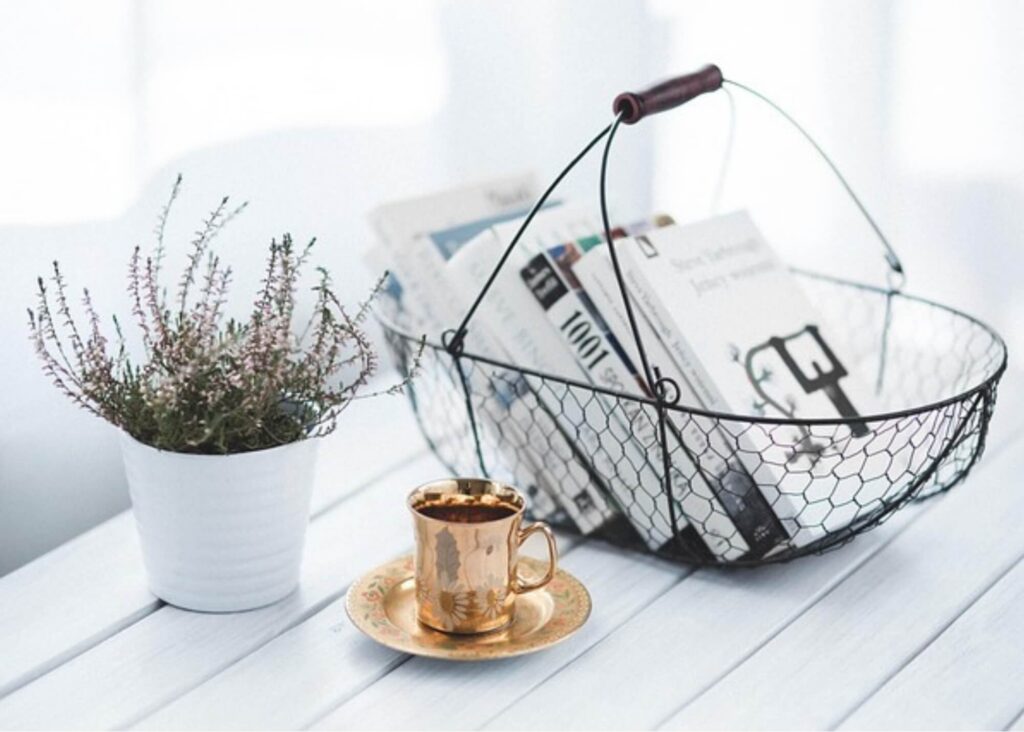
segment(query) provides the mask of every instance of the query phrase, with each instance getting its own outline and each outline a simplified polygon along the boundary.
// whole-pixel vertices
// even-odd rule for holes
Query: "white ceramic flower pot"
[[[197,455],[161,451],[141,443],[122,432],[121,445],[128,483],[150,587],[155,595],[173,605],[193,610],[226,612],[253,609],[282,599],[297,587],[309,514],[318,439],[309,439],[271,449],[225,456]]]

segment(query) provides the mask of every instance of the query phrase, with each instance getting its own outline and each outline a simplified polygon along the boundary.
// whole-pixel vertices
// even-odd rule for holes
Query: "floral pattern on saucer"
[[[547,608],[538,625],[518,633],[515,621],[510,629],[472,635],[448,634],[428,628],[415,621],[415,605],[417,589],[413,586],[414,558],[410,555],[387,563],[367,574],[350,588],[346,600],[346,611],[357,628],[375,640],[393,649],[412,654],[455,660],[482,660],[514,656],[541,650],[569,637],[585,623],[591,611],[591,599],[585,587],[569,573],[559,569],[551,582],[542,589],[518,597],[517,603]],[[522,557],[519,561],[530,570],[542,572],[546,563]],[[452,597],[452,613],[461,612],[457,597]],[[486,598],[480,598],[485,611],[487,606]]]

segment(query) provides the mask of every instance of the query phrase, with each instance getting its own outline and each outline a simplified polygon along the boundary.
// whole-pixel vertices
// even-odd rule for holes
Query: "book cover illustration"
[[[835,493],[844,461],[855,461],[864,447],[866,428],[858,416],[876,412],[875,398],[865,379],[848,368],[843,352],[843,333],[833,324],[824,323],[796,280],[764,240],[746,213],[738,212],[685,226],[667,227],[636,237],[631,246],[622,246],[622,259],[632,284],[649,287],[648,299],[657,299],[661,317],[700,362],[715,411],[764,416],[843,419],[845,424],[818,428],[791,425],[748,428],[741,423],[731,425],[736,452],[798,544],[804,543],[851,520],[860,508],[851,501],[840,509],[816,498]],[[861,505],[869,496],[857,496]]]

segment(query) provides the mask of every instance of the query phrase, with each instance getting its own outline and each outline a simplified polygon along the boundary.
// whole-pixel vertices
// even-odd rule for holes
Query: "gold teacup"
[[[554,535],[545,523],[536,523],[522,529],[525,498],[509,485],[485,479],[454,478],[432,482],[418,488],[409,495],[408,504],[413,516],[416,540],[415,583],[418,620],[427,626],[449,633],[468,634],[488,632],[507,626],[514,619],[516,595],[538,589],[550,582],[556,572],[557,552]],[[540,532],[546,537],[550,561],[547,572],[538,581],[528,581],[518,575],[518,549],[530,535]]]

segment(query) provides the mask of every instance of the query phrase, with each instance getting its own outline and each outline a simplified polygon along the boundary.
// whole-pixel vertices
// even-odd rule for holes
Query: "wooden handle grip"
[[[695,72],[670,79],[641,92],[625,92],[617,96],[613,103],[614,114],[622,116],[622,121],[627,124],[634,124],[647,116],[674,108],[702,94],[717,90],[722,86],[723,77],[719,68],[712,63]]]

